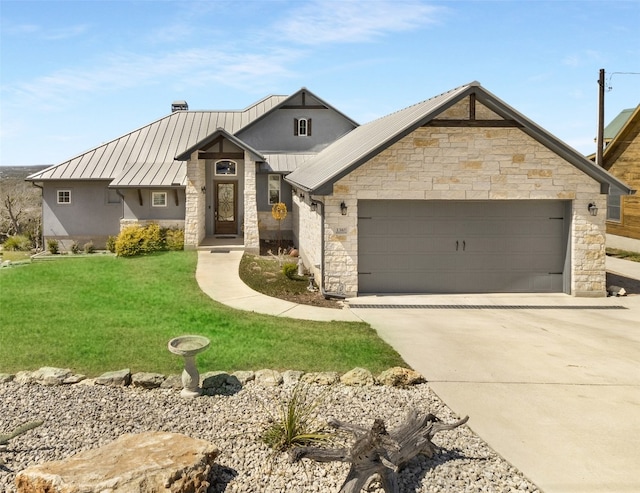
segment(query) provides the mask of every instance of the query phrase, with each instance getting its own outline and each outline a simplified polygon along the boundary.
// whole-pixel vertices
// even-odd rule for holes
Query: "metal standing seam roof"
[[[237,111],[177,111],[147,125],[81,154],[60,164],[52,166],[27,177],[30,181],[53,180],[116,180],[119,186],[131,186],[147,184],[154,186],[173,186],[179,182],[184,185],[184,171],[179,170],[186,164],[175,160],[176,156],[222,127],[228,134],[234,134],[284,101],[289,96],[269,96],[243,110]]]
[[[263,153],[265,159],[271,171],[277,173],[289,173],[297,169],[306,161],[316,156],[318,153]]]
[[[611,141],[616,136],[629,120],[636,108],[629,108],[621,111],[604,129],[604,140]]]
[[[625,194],[635,193],[622,182],[600,167],[596,166],[581,154],[546,131],[482,87],[479,82],[474,81],[361,126],[355,129],[323,150],[316,156],[285,178],[289,183],[310,193],[325,195],[332,193],[334,183],[417,128],[427,123],[469,94],[475,93],[477,101],[504,118],[513,120],[521,126],[521,130],[600,183],[604,194],[608,192],[609,186],[613,186]]]

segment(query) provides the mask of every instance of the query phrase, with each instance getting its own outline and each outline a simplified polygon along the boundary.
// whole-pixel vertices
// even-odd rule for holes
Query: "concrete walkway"
[[[371,324],[383,339],[393,346],[413,368],[425,375],[434,391],[457,415],[470,415],[469,426],[502,456],[520,470],[546,493],[640,492],[640,295],[617,298],[575,298],[561,294],[539,295],[483,295],[367,296],[349,300],[350,309],[334,310],[298,305],[262,296],[243,285],[237,275],[241,252],[213,253],[200,252],[196,277],[202,289],[215,299],[236,308],[281,316],[319,320],[363,320]],[[640,264],[607,257],[607,270],[640,280]]]

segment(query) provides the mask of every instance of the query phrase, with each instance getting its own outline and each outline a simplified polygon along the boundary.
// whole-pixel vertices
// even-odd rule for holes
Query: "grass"
[[[22,251],[12,251],[6,250],[1,252],[0,257],[0,261],[22,262],[30,260],[31,253]]]
[[[607,248],[606,253],[611,256],[631,261],[640,262],[640,253],[610,248]]]
[[[215,370],[235,371],[265,368],[313,371],[331,370],[343,373],[359,365],[375,373],[392,366],[406,365],[395,351],[378,337],[373,329],[365,323],[304,321],[263,315],[235,310],[214,301],[201,292],[195,280],[196,252],[164,252],[148,256],[129,258],[106,257],[38,262],[24,267],[2,269],[0,275],[0,372],[8,373],[48,366],[63,367],[92,376],[111,370],[130,368],[132,372],[145,371],[167,374],[181,372],[182,360],[167,350],[168,340],[179,335],[200,334],[212,340],[209,349],[197,357],[200,372]]]

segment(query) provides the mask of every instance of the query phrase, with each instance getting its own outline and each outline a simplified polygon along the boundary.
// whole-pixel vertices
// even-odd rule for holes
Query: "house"
[[[486,90],[478,82],[473,82],[361,126],[304,88],[289,97],[271,96],[240,112],[197,112],[180,109],[159,121],[28,178],[43,187],[44,236],[64,239],[114,234],[125,224],[151,221],[184,227],[186,247],[196,247],[211,235],[243,235],[246,250],[256,252],[261,238],[273,237],[277,225],[270,216],[271,204],[283,200],[290,211],[285,228],[291,234],[303,260],[327,296],[350,296],[367,293],[565,292],[576,296],[605,296],[605,214],[597,214],[612,187],[628,195],[632,190]]]
[[[604,141],[606,145],[603,152],[603,167],[613,175],[633,188],[637,189],[640,185],[640,104],[635,108],[625,109],[605,128]],[[640,252],[640,198],[636,195],[622,195],[616,189],[607,198],[607,215],[606,219],[607,245],[614,247]]]

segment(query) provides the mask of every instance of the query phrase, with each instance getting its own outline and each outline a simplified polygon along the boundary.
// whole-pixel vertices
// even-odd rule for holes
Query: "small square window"
[[[166,207],[167,205],[167,192],[152,192],[152,207]]]
[[[71,190],[58,190],[57,193],[57,203],[60,204],[70,204],[71,202]]]
[[[281,179],[280,175],[276,174],[269,174],[268,177],[268,194],[269,204],[272,205],[280,202]]]

